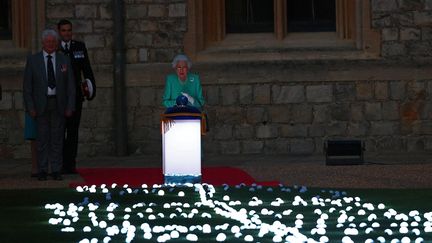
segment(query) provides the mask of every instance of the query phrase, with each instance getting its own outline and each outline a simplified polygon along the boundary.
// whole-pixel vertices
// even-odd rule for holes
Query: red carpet
[[[84,180],[84,182],[74,182],[70,183],[70,187],[75,187],[79,185],[99,185],[104,184],[111,185],[112,183],[116,183],[120,185],[127,184],[132,187],[139,187],[143,184],[151,185],[156,184],[163,184],[164,180],[162,172],[162,168],[79,168],[78,171],[80,175]],[[274,181],[268,182],[257,182],[247,173],[241,169],[229,167],[207,167],[202,169],[202,182],[218,186],[223,184],[236,185],[243,183],[247,185],[255,183],[266,186],[274,186],[279,183]]]

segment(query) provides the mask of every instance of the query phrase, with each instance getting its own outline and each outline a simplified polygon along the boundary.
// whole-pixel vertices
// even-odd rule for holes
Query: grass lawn
[[[85,189],[81,192],[70,189],[0,190],[0,228],[1,242],[91,242],[126,242],[191,242],[217,242],[217,238],[226,242],[284,242],[295,239],[304,239],[333,242],[364,242],[369,239],[375,242],[384,239],[388,242],[394,239],[413,241],[421,238],[426,242],[432,242],[432,189],[400,190],[370,190],[351,189],[347,190],[295,187],[224,186],[220,187],[206,186],[183,187],[133,188],[114,187]]]

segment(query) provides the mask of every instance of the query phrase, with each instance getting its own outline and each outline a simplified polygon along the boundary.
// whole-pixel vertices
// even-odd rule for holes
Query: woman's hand
[[[189,102],[193,105],[194,103],[194,98],[188,94],[184,92],[180,92],[183,93],[181,94],[187,97]]]

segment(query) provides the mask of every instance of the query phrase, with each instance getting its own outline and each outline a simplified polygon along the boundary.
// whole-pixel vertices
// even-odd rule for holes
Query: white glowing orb
[[[63,221],[63,225],[67,226],[71,225],[71,220],[70,219],[66,219],[64,220]]]
[[[198,236],[194,234],[187,234],[186,237],[187,240],[190,241],[198,241]]]
[[[107,227],[107,223],[104,221],[100,221],[99,223],[99,227],[103,229]]]
[[[226,239],[226,235],[223,233],[219,233],[216,238],[216,241],[221,242],[225,241]]]
[[[170,232],[170,235],[172,239],[176,239],[179,238],[180,235],[178,231],[174,230]]]
[[[250,235],[246,235],[244,238],[245,241],[248,242],[253,242],[254,240],[254,238]]]

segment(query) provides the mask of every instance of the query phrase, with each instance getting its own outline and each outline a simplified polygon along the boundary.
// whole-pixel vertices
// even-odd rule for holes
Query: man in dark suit
[[[46,180],[48,172],[49,162],[51,167],[52,177],[56,180],[62,180],[61,173],[65,117],[71,117],[75,108],[75,91],[73,74],[70,61],[68,57],[56,52],[59,38],[57,32],[51,29],[47,29],[42,32],[42,51],[28,57],[25,69],[23,84],[23,95],[26,111],[37,120],[38,180]]]
[[[72,117],[66,119],[63,159],[63,173],[68,174],[76,174],[76,159],[78,147],[78,135],[83,103],[84,99],[91,100],[96,96],[96,90],[95,81],[92,69],[90,64],[86,46],[83,42],[77,41],[72,39],[72,23],[69,21],[64,19],[59,21],[57,25],[59,34],[61,39],[60,46],[60,51],[70,57],[75,79],[76,97],[76,110]]]

